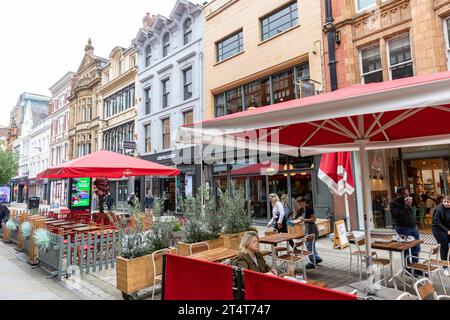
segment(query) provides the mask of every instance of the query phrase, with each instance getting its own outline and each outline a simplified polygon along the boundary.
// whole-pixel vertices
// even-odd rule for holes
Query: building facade
[[[23,93],[19,98],[17,105],[14,109],[11,116],[11,127],[16,129],[18,133],[17,138],[12,141],[12,149],[19,157],[19,168],[17,177],[11,179],[11,183],[13,190],[12,202],[26,202],[29,196],[29,189],[30,183],[29,179],[34,178],[35,171],[39,170],[39,166],[43,166],[39,156],[39,165],[35,157],[37,148],[39,148],[39,142],[37,145],[35,137],[42,128],[42,123],[48,116],[50,98],[45,96],[28,93]],[[38,154],[40,155],[42,150],[45,138],[45,133],[41,138],[41,148]],[[47,147],[49,143],[47,140]]]
[[[70,109],[69,98],[75,78],[75,72],[68,72],[49,89],[52,96],[49,113],[50,121],[50,157],[49,166],[55,166],[61,164],[69,160],[69,121]],[[52,179],[50,182],[50,204],[53,206],[67,206],[68,201],[67,196],[67,190],[68,188],[67,179]]]
[[[332,19],[337,34],[332,37],[336,60],[336,81],[335,85],[338,89],[352,85],[394,80],[401,78],[450,70],[449,54],[450,50],[450,0],[341,0],[332,2]],[[375,228],[393,228],[388,205],[393,196],[397,186],[407,185],[415,197],[415,201],[420,204],[420,194],[427,194],[438,202],[443,195],[448,193],[450,183],[449,166],[450,146],[444,146],[391,149],[369,152],[369,159],[372,196]],[[360,212],[359,217],[351,217],[363,227],[363,211],[360,206],[356,212]],[[329,67],[326,71],[327,88],[333,88]],[[330,50],[325,50],[325,66],[330,64]],[[335,210],[343,210],[343,203],[335,203]],[[360,182],[356,178],[357,190],[361,190]],[[327,36],[325,32],[324,40],[328,49]],[[359,206],[362,202],[359,194],[357,194]],[[358,161],[355,156],[355,166],[359,166]],[[326,20],[325,7],[323,12]]]
[[[101,141],[99,140],[101,119],[101,113],[97,96],[99,87],[101,83],[101,69],[109,62],[108,60],[94,55],[94,48],[90,39],[85,48],[85,54],[76,74],[76,79],[69,98],[70,107],[69,126],[69,159],[71,160],[91,153],[99,150]]]
[[[7,149],[8,139],[9,131],[8,127],[0,127],[0,148],[1,150],[5,150]]]
[[[200,184],[200,166],[194,163],[197,149],[189,148],[180,149],[175,146],[176,130],[179,126],[202,120],[203,110],[203,26],[202,7],[183,0],[177,0],[169,17],[147,15],[144,19],[144,27],[139,32],[134,41],[138,51],[138,93],[139,99],[137,124],[138,138],[138,152],[143,159],[178,168],[182,173],[175,178],[157,177],[148,177],[141,181],[141,199],[147,189],[151,189],[156,198],[165,194],[165,210],[176,213],[180,212],[181,198],[194,194]],[[179,161],[181,155],[189,161]]]
[[[234,1],[230,0],[215,0],[205,6],[203,12],[205,21],[204,36],[205,47],[204,52],[205,59],[204,74],[205,80],[204,95],[205,103],[204,118],[211,118],[300,98],[320,93],[325,89],[321,11],[321,1],[296,1],[276,0],[258,1],[258,6],[251,0]],[[249,208],[255,220],[263,223],[271,218],[271,208],[267,195],[272,192],[281,197],[284,193],[290,199],[302,195],[312,200],[319,217],[326,217],[327,208],[331,210],[331,195],[324,184],[317,181],[317,170],[320,157],[294,158],[280,155],[278,160],[271,167],[265,166],[255,156],[245,157],[235,157],[234,160],[216,161],[206,175],[205,183],[213,186],[216,195],[221,191],[230,190],[232,186],[244,188]]]
[[[103,121],[100,127],[102,131],[98,138],[101,143],[101,149],[124,154],[133,154],[136,152],[132,148],[128,149],[130,144],[136,143],[135,125],[135,121],[137,114],[137,103],[135,86],[137,69],[136,66],[137,57],[136,50],[132,47],[126,49],[121,47],[117,47],[112,50],[109,58],[110,62],[103,67],[102,72],[102,80],[101,85],[98,90],[99,107]],[[131,192],[135,192],[135,178],[125,178],[123,179],[111,179],[110,186],[111,193],[115,201],[116,208],[127,207],[127,200]],[[137,186],[138,190],[140,186],[138,182]]]

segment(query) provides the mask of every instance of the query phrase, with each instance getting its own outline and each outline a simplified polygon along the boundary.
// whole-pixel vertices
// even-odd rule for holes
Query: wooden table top
[[[116,233],[120,232],[118,230],[108,229],[104,229],[102,230],[98,230],[87,232],[90,234],[97,234],[99,236],[106,235],[108,232],[109,230],[111,236],[114,232]]]
[[[47,220],[49,221],[44,221],[46,225],[47,224],[53,225],[57,223],[68,222],[65,220]]]
[[[212,262],[219,262],[228,259],[233,258],[238,255],[238,250],[227,248],[215,248],[217,249],[213,249],[201,252],[190,256],[191,257],[197,259],[204,260]]]
[[[73,222],[71,221],[64,221],[62,222],[52,223],[49,225],[53,226],[60,227],[60,226],[73,224]]]
[[[416,241],[408,242],[400,242],[400,243],[392,241],[388,243],[378,242],[374,241],[371,245],[372,248],[375,249],[400,252],[410,249],[424,242],[423,240],[414,240]]]
[[[87,226],[87,224],[77,223],[73,224],[69,224],[60,226],[65,229],[76,228],[83,227]]]
[[[101,227],[99,226],[85,226],[83,227],[73,228],[72,230],[76,232],[84,232],[93,231],[101,229]]]
[[[260,238],[260,243],[271,244],[277,244],[281,242],[297,239],[305,237],[303,235],[297,234],[279,233],[273,235],[265,236]]]

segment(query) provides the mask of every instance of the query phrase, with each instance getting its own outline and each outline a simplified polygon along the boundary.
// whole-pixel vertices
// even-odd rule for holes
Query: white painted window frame
[[[359,56],[360,74],[362,84],[365,84],[364,76],[367,75],[371,75],[369,74],[375,73],[380,71],[383,72],[383,66],[381,63],[381,68],[370,72],[364,73],[363,71],[362,52],[363,50],[368,49],[372,47],[378,46],[380,57],[381,60],[381,48],[379,43],[377,44],[372,43],[374,44],[367,46],[358,49]]]
[[[355,0],[355,5],[356,13],[359,13],[376,7],[377,6],[377,2],[378,1],[374,0],[374,4],[370,5],[367,7],[360,9],[358,5],[358,0]]]
[[[450,38],[449,31],[447,25],[450,24],[450,16],[448,17],[446,17],[443,22],[444,32],[445,37],[446,51],[448,63],[448,70],[450,70],[450,43],[449,36]]]
[[[392,68],[410,63],[410,61],[413,65],[413,74],[414,72],[414,62],[413,52],[411,46],[411,37],[410,33],[404,33],[386,40],[386,51],[388,66],[389,80],[392,80]],[[408,38],[410,45],[410,49],[411,59],[407,61],[393,65],[391,65],[390,56],[390,44],[392,41],[403,37]]]

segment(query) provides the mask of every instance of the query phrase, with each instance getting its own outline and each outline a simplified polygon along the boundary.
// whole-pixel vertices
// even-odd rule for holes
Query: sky
[[[142,25],[142,20],[146,13],[169,15],[176,1],[172,0],[132,0],[128,1],[118,0],[16,0],[12,1],[0,1],[0,108],[1,112],[0,121],[0,126],[9,126],[9,113],[15,105],[19,96],[23,91],[50,96],[49,88],[69,71],[76,72],[83,57],[85,44],[91,37],[95,55],[107,58],[115,46],[129,47]],[[189,0],[193,3],[202,3],[205,1]]]

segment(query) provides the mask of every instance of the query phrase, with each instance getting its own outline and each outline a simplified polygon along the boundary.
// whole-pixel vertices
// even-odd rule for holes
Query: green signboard
[[[71,188],[70,193],[70,208],[89,208],[90,206],[91,178],[72,178]]]

